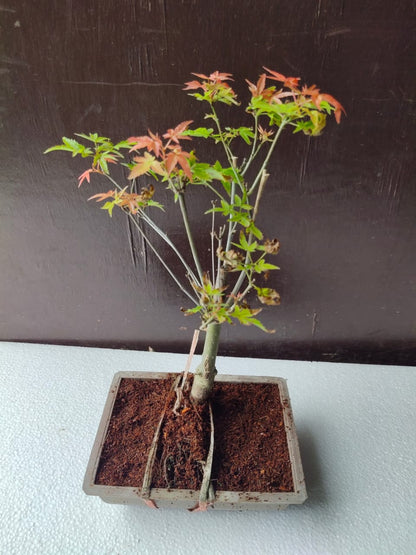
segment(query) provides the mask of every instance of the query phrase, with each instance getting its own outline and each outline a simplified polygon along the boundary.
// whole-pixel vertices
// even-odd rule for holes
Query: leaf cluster
[[[78,178],[78,184],[90,183],[93,173],[112,182],[112,187],[108,192],[96,194],[89,198],[103,203],[102,207],[111,217],[115,206],[120,207],[138,226],[137,219],[142,217],[142,225],[138,227],[153,251],[174,280],[193,302],[195,307],[185,310],[186,314],[199,314],[205,327],[211,322],[251,324],[268,332],[257,316],[262,308],[250,308],[246,296],[252,291],[263,305],[277,305],[281,301],[278,292],[261,284],[271,271],[280,269],[266,258],[279,252],[279,241],[265,239],[258,220],[258,210],[268,178],[267,168],[280,136],[285,128],[292,128],[292,132],[315,136],[322,133],[329,116],[333,114],[338,124],[344,109],[333,96],[321,92],[316,86],[301,86],[299,77],[288,77],[267,68],[255,84],[247,80],[251,98],[244,110],[253,118],[253,125],[236,127],[223,125],[215,109],[216,102],[232,106],[240,106],[236,93],[230,85],[231,74],[216,71],[210,74],[193,74],[197,79],[186,83],[185,90],[199,101],[207,103],[208,111],[205,116],[212,126],[191,128],[192,120],[184,121],[160,135],[149,130],[146,135],[133,136],[116,143],[96,133],[77,133],[74,138],[63,137],[61,144],[49,148],[45,152],[64,151],[90,160],[90,165]],[[179,202],[185,230],[194,265],[189,265],[184,254],[156,224],[145,209],[149,207],[164,208],[153,197],[157,192],[157,183],[163,183],[174,195],[174,200]],[[199,250],[192,236],[191,219],[199,221],[201,215],[193,214],[189,217],[185,202],[190,190],[202,186],[213,194],[213,205],[204,212],[211,217],[212,267],[208,270],[201,267]],[[186,279],[181,281],[150,242],[146,229],[152,229],[173,250],[184,268]],[[195,149],[185,147],[194,138],[201,138],[215,143],[222,153],[222,161],[209,162],[199,159]],[[128,169],[128,185],[120,185],[113,176],[109,167],[120,164]],[[247,155],[239,161],[233,151],[236,139],[247,148]],[[153,181],[137,193],[135,183],[138,178]],[[255,175],[249,181],[246,175]]]

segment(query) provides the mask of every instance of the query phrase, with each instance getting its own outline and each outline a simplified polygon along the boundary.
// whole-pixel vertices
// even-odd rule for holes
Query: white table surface
[[[416,445],[415,420],[416,368],[231,358],[219,358],[218,369],[224,373],[280,376],[287,378],[299,439],[309,497],[306,504],[275,513],[210,511],[204,514],[175,510],[153,510],[146,507],[107,505],[98,498],[86,496],[81,489],[84,473],[112,376],[117,370],[182,371],[186,355],[0,342],[0,374],[2,397],[0,425],[0,554],[173,554],[378,554],[416,554]]]

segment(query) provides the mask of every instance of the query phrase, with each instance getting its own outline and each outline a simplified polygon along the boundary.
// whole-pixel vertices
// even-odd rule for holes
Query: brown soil
[[[166,413],[161,432],[157,455],[153,470],[152,487],[199,489],[202,477],[201,461],[205,461],[209,445],[210,424],[207,407],[193,407],[186,399],[177,416],[171,411],[176,397],[171,390],[172,379],[152,380],[123,379],[120,385],[96,477],[96,484],[141,487],[149,449],[162,412],[166,406]],[[215,383],[212,401],[215,433],[215,446],[212,478],[216,490],[258,492],[294,491],[278,384],[257,384]]]

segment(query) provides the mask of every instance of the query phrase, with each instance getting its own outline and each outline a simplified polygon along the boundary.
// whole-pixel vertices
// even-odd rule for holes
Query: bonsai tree
[[[230,73],[193,74],[197,79],[187,82],[184,90],[207,107],[205,118],[208,126],[191,128],[192,120],[184,121],[160,135],[151,131],[146,135],[134,136],[117,143],[96,133],[76,134],[76,138],[62,138],[62,144],[49,148],[46,152],[61,150],[90,160],[89,167],[78,177],[78,187],[96,177],[110,183],[110,189],[92,196],[111,217],[115,208],[122,211],[130,220],[166,271],[189,301],[189,307],[183,310],[186,315],[200,315],[200,329],[206,333],[201,363],[196,369],[191,392],[193,402],[202,403],[210,396],[216,372],[215,364],[222,325],[238,322],[247,326],[252,325],[270,333],[258,318],[262,305],[278,305],[280,301],[278,292],[264,284],[264,275],[279,268],[268,259],[279,252],[279,240],[265,237],[258,222],[259,207],[269,179],[268,165],[284,130],[315,136],[320,135],[326,124],[327,116],[333,114],[339,124],[343,108],[335,98],[320,91],[316,86],[300,86],[300,78],[286,76],[265,68],[266,73],[262,73],[255,84],[247,80],[251,98],[246,106],[241,106],[231,85],[232,77]],[[203,186],[212,193],[212,203],[206,209],[211,254],[209,268],[203,265],[200,250],[195,240],[187,208],[187,198],[190,190]],[[180,210],[192,263],[155,220],[154,210]],[[252,126],[229,127],[217,111],[220,104],[237,107],[252,118]],[[218,160],[204,161],[191,146],[193,137],[214,142],[222,152]],[[167,244],[179,261],[182,273],[175,272],[161,254],[149,234],[150,230]],[[172,192],[174,203],[167,208],[158,201],[158,190],[162,185]],[[248,293],[255,293],[259,307],[248,303]],[[146,186],[138,187],[138,179],[147,179]],[[244,156],[237,156],[243,146],[247,147]]]

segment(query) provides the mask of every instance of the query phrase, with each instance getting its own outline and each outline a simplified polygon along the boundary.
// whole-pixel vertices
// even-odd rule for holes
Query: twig
[[[181,191],[178,195],[179,203],[182,215],[183,221],[189,244],[192,254],[197,271],[201,284],[203,284],[203,271],[200,263],[198,254],[191,230],[188,215],[186,206],[184,196]]]
[[[140,227],[132,215],[129,212],[128,215],[142,236],[145,241],[151,249],[158,259],[168,272],[171,277],[175,282],[183,293],[194,303],[197,305],[198,301],[186,290],[180,281],[175,275],[166,263],[157,250],[152,244],[148,238],[146,234]]]
[[[216,279],[215,274],[215,254],[214,250],[215,222],[215,212],[213,209],[212,213],[211,236],[211,255],[212,277],[212,283],[215,283]],[[214,202],[213,204],[212,202],[213,206],[214,208]]]

